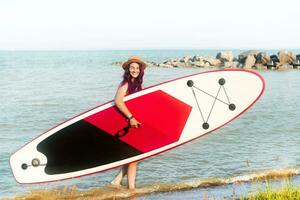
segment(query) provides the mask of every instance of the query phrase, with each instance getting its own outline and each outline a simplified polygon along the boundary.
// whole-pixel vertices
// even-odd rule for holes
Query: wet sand
[[[259,172],[247,175],[232,177],[201,180],[196,180],[187,182],[175,183],[157,183],[143,186],[134,190],[130,190],[123,186],[119,187],[111,185],[103,186],[105,187],[94,188],[84,191],[79,191],[76,186],[60,188],[56,188],[47,190],[35,190],[23,195],[13,198],[14,199],[38,200],[41,199],[97,199],[101,200],[108,199],[143,199],[147,200],[160,199],[199,199],[214,198],[218,199],[246,196],[250,193],[255,193],[259,188],[263,188],[265,184],[265,180],[271,180],[271,183],[276,187],[281,185],[283,181],[289,179],[296,185],[300,185],[299,169],[284,169],[273,171]]]

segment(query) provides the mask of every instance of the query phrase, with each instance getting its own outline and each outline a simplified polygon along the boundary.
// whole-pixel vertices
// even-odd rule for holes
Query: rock
[[[202,59],[202,61],[198,61],[193,63],[195,67],[201,67],[201,68],[205,67],[205,63]]]
[[[276,67],[276,66],[272,59],[270,59],[270,60],[266,65],[267,69],[275,69]]]
[[[243,68],[246,69],[252,69],[252,68],[255,64],[256,60],[254,55],[248,55],[245,60],[245,62]]]
[[[191,60],[193,59],[189,56],[186,56],[184,57],[180,59],[179,58],[179,62],[186,63]],[[176,62],[178,61],[177,59]]]
[[[234,61],[232,62],[226,62],[223,64],[224,68],[238,68],[239,62],[238,61]]]
[[[191,58],[191,62],[196,62],[197,60],[196,61],[197,57],[198,56],[194,56]]]
[[[267,63],[268,70],[269,69],[273,69],[273,70],[277,69],[277,65],[279,64],[279,60],[277,55],[271,55],[270,58],[271,59],[269,63]]]
[[[293,68],[295,69],[299,69],[300,65],[300,60],[297,59],[293,64]]]
[[[179,62],[184,63],[185,63],[184,57],[183,59],[182,57],[179,61]]]
[[[267,70],[268,68],[266,65],[262,64],[258,64],[260,63],[256,64],[252,67],[255,69],[260,70]]]
[[[295,54],[293,52],[281,51],[279,53],[278,51],[278,56],[279,62],[282,66],[284,64],[288,64],[292,65],[296,60],[297,59]]]
[[[204,65],[204,67],[208,68],[206,67],[211,67],[209,62],[205,62]]]
[[[121,61],[115,61],[117,62],[113,62],[112,65],[122,65],[124,63]]]
[[[271,59],[268,53],[264,52],[261,52],[257,54],[256,59],[256,63],[265,65],[270,62]]]
[[[180,59],[176,58],[168,60],[171,62],[169,63],[175,63],[180,62]]]
[[[256,57],[259,52],[260,51],[254,50],[251,50],[243,52],[240,54],[239,53],[238,60],[240,63],[245,63],[246,59],[248,56],[253,56],[256,60]]]
[[[191,61],[194,62],[200,62],[204,60],[206,58],[202,56],[196,56],[194,57],[193,57]]]
[[[174,67],[185,68],[195,67],[192,62],[189,61],[185,63],[179,62],[173,62],[172,64]]]
[[[243,68],[244,64],[239,62],[238,63],[238,68]]]
[[[202,57],[197,56],[193,56],[195,57],[191,58],[191,61],[194,62],[201,61]]]
[[[158,63],[154,62],[145,63],[149,66],[158,66]]]
[[[283,64],[279,64],[277,67],[278,71],[279,69],[280,71],[293,69],[293,65],[287,64],[289,63],[285,63]]]
[[[179,67],[185,67],[186,64],[181,62],[175,61],[177,60],[173,60],[170,62],[171,66],[172,66],[176,68]]]
[[[209,63],[210,66],[218,66],[222,63],[221,62],[219,59],[211,58],[206,58],[202,59],[205,60],[203,61]]]
[[[173,66],[169,64],[168,64],[161,63],[157,65],[158,67],[169,68],[173,68]]]
[[[216,59],[218,59],[222,62],[232,62],[233,60],[233,55],[232,51],[227,51],[223,52],[219,52],[216,57]]]
[[[276,66],[276,63],[279,63],[279,60],[277,55],[271,55],[270,58],[273,62]]]

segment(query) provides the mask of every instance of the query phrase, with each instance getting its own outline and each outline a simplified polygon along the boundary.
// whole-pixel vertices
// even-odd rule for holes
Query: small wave
[[[225,185],[243,182],[260,181],[275,179],[275,180],[298,175],[300,174],[300,168],[293,168],[289,169],[286,169],[263,171],[241,176],[222,178],[216,178],[201,180],[196,180],[178,183],[156,183],[138,188],[134,190],[130,190],[123,186],[117,187],[109,185],[104,187],[91,189],[87,191],[78,191],[76,186],[60,188],[61,189],[41,190],[35,190],[27,194],[20,197],[20,198],[31,199],[40,199],[43,197],[47,197],[47,199],[95,199],[95,198],[100,200],[129,198],[137,196],[147,195],[155,193],[178,191],[189,190],[197,188],[205,188]]]
[[[227,183],[245,182],[256,181],[260,181],[272,179],[276,179],[275,180],[284,178],[289,177],[295,176],[300,174],[300,168],[289,168],[287,169],[271,170],[253,173],[252,174],[239,176],[227,179]]]

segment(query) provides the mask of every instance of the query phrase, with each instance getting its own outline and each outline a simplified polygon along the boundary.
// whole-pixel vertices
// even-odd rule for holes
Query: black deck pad
[[[47,162],[45,172],[50,175],[59,174],[77,171],[99,166],[121,160],[143,153],[115,137],[83,120],[81,120],[53,134],[38,144],[37,149],[47,157]]]

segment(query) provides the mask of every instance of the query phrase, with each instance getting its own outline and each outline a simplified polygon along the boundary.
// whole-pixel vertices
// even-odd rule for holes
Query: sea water
[[[214,57],[220,50],[152,50],[142,51],[0,51],[0,58],[0,198],[16,196],[35,189],[48,189],[75,185],[80,190],[87,190],[91,188],[98,188],[107,185],[118,172],[117,169],[69,180],[44,184],[27,184],[23,185],[16,183],[9,166],[9,158],[12,153],[37,136],[54,126],[80,113],[112,99],[121,80],[123,71],[121,67],[112,65],[113,62],[126,60],[130,55],[138,55],[148,61],[162,62],[172,58],[198,55]],[[297,174],[300,167],[300,70],[280,71],[258,71],[266,80],[266,90],[262,97],[253,107],[240,117],[213,133],[172,150],[140,162],[138,169],[137,187],[149,187],[165,185],[170,188],[177,184],[197,183],[204,180],[215,179],[225,180],[236,177],[246,177],[263,172],[291,169]],[[145,74],[144,81],[145,87],[179,77],[207,70],[208,69],[194,69],[148,67]],[[234,55],[236,56],[243,50],[234,50]],[[268,53],[275,53],[275,50],[269,50]],[[300,50],[296,50],[297,54]]]

